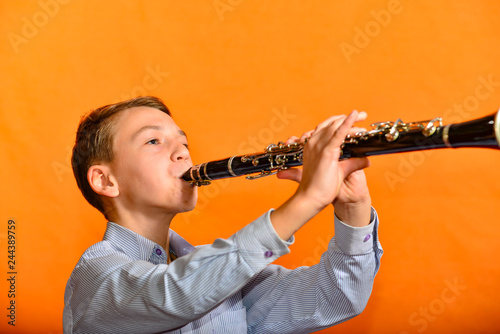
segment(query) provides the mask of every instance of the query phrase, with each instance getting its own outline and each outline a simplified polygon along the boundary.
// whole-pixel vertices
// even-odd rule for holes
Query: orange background
[[[69,165],[70,151],[80,116],[89,110],[111,102],[146,94],[161,97],[173,112],[175,121],[188,133],[193,159],[197,163],[261,150],[269,144],[305,132],[330,115],[350,112],[353,108],[369,112],[369,122],[392,120],[417,121],[443,116],[445,123],[469,120],[493,113],[500,105],[500,3],[496,1],[373,0],[369,1],[262,1],[232,0],[176,1],[158,0],[138,1],[21,0],[0,2],[0,143],[1,217],[0,333],[62,333],[63,294],[66,282],[82,251],[102,238],[106,222],[78,191]],[[362,315],[323,333],[500,333],[500,309],[499,218],[500,210],[499,151],[480,149],[458,149],[373,157],[367,173],[374,205],[381,219],[380,236],[385,252],[371,299]],[[296,184],[271,178],[249,181],[242,179],[222,180],[200,190],[200,202],[193,212],[177,217],[171,227],[195,244],[210,243],[217,237],[227,237],[271,207],[277,207],[293,193]],[[292,252],[277,262],[292,268],[315,263],[332,235],[331,207],[297,233]],[[16,221],[16,327],[7,326],[7,220]]]

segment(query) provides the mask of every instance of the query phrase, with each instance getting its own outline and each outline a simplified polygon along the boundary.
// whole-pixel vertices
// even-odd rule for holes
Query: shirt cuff
[[[343,222],[335,215],[334,219],[335,233],[334,242],[342,252],[351,255],[365,254],[373,250],[374,244],[378,243],[377,242],[378,216],[373,207],[371,209],[371,217],[369,226],[355,227],[348,225]]]
[[[270,214],[273,210],[271,209],[253,222],[237,232],[235,240],[243,256],[248,264],[255,270],[260,270],[281,256],[289,253],[290,251],[288,247],[294,242],[294,236],[287,241],[282,240],[275,231],[271,223]]]

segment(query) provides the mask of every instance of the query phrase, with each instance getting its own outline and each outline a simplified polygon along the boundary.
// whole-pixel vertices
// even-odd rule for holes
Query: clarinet
[[[500,149],[500,110],[494,113],[484,117],[461,123],[454,123],[443,126],[442,119],[438,117],[431,120],[416,122],[405,123],[399,119],[395,122],[380,122],[371,124],[371,130],[359,132],[346,137],[341,147],[340,160],[354,158],[396,153],[445,148],[481,148]],[[271,144],[262,152],[244,155],[234,156],[219,160],[207,162],[193,166],[183,174],[182,179],[189,182],[194,186],[209,185],[213,180],[243,176],[250,180],[274,174],[281,170],[302,165],[303,161],[303,150],[308,141],[304,143],[297,143],[285,144],[281,141],[277,144]]]

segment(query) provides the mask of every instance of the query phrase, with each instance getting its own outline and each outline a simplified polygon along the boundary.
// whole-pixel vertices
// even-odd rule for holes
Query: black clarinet
[[[340,160],[352,158],[424,150],[447,148],[481,148],[500,149],[500,110],[487,116],[466,122],[450,124],[443,126],[441,118],[417,122],[405,123],[399,119],[395,122],[379,122],[371,125],[371,130],[348,135],[341,146],[341,153]],[[214,180],[247,175],[247,179],[254,179],[274,174],[281,170],[302,165],[303,161],[303,149],[307,143],[296,143],[286,144],[280,142],[276,144],[271,144],[262,152],[231,157],[219,160],[204,163],[193,166],[181,177],[196,186],[207,185]]]

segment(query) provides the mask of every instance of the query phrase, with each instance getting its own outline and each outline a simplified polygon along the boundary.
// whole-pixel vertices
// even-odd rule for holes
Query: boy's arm
[[[243,290],[243,303],[247,309],[248,333],[307,333],[329,327],[349,319],[359,314],[364,308],[370,296],[375,275],[379,267],[382,250],[378,238],[378,216],[372,208],[371,224],[361,227],[352,227],[343,223],[335,215],[335,236],[330,242],[327,251],[323,254],[319,263],[310,267],[300,267],[294,270],[286,269],[280,266],[270,265],[252,280]]]

